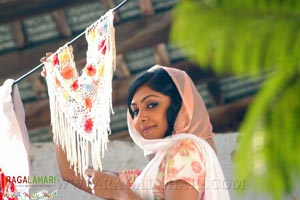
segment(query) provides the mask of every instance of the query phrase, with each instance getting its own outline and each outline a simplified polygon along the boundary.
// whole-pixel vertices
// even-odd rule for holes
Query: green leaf
[[[237,152],[235,159],[235,171],[238,179],[244,178],[258,191],[269,193],[275,199],[281,199],[284,195],[293,193],[294,187],[300,176],[300,133],[300,69],[299,65],[300,57],[300,1],[290,0],[281,1],[269,0],[252,1],[248,0],[239,1],[233,0],[189,0],[179,2],[173,14],[173,19],[171,34],[172,41],[178,44],[188,55],[190,59],[196,62],[203,68],[212,68],[215,72],[220,74],[229,73],[238,75],[245,74],[259,74],[271,68],[272,72],[255,98],[240,129]]]

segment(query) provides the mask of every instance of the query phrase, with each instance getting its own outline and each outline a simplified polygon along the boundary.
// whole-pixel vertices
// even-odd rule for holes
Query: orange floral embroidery
[[[185,181],[198,190],[204,187],[205,183],[205,164],[203,160],[203,156],[201,151],[199,150],[197,145],[194,141],[186,139],[179,142],[173,147],[169,150],[166,156],[159,167],[159,171],[156,178],[153,189],[154,195],[159,199],[163,199],[164,189],[159,186],[164,184],[170,182],[168,181],[181,180]]]
[[[60,87],[61,86],[60,81],[56,78],[58,77],[55,77],[55,81],[56,87]]]
[[[105,55],[107,48],[106,43],[106,39],[104,39],[99,43],[98,48],[98,50],[101,51],[102,54]]]
[[[86,68],[86,72],[88,76],[94,76],[96,72],[96,70],[94,66],[92,65],[88,65]]]
[[[152,187],[156,190],[161,192],[159,193],[163,193],[165,187],[162,183],[161,185],[159,182],[157,183]]]
[[[96,32],[95,29],[90,29],[88,34],[89,34],[90,39],[93,41],[95,41],[96,36]]]
[[[206,173],[203,171],[199,174],[198,179],[198,183],[199,187],[203,188],[205,185],[205,181]]]
[[[63,96],[65,99],[69,99],[69,93],[68,95],[67,91],[64,90],[63,92]]]
[[[127,184],[130,188],[132,186],[136,179],[141,173],[142,170],[138,169],[134,169],[132,170],[124,170],[120,172],[119,173],[119,177],[123,183]]]
[[[168,177],[172,177],[176,176],[176,175],[178,172],[179,171],[175,168],[169,168],[168,171]]]
[[[55,65],[59,65],[60,64],[59,61],[58,54],[55,54],[53,58],[53,63],[54,67]]]
[[[84,126],[84,130],[87,132],[91,132],[91,131],[93,127],[93,120],[90,118],[89,118],[85,121]]]
[[[61,76],[65,79],[69,80],[70,79],[74,76],[74,71],[72,67],[71,66],[67,66],[63,68],[60,73],[61,73]]]
[[[107,47],[106,45],[102,48],[101,52],[104,56],[106,53]]]
[[[170,168],[167,169],[168,174],[167,175],[168,178],[171,179],[174,177],[178,176],[176,175],[178,174],[184,169],[184,165],[182,165],[182,166],[178,168],[178,166],[177,166]]]
[[[200,173],[202,170],[202,168],[199,162],[195,161],[192,161],[191,167],[192,165],[192,170],[196,173]]]
[[[105,45],[106,39],[103,39],[100,43],[98,47],[98,51],[99,50]]]
[[[90,110],[92,107],[92,100],[89,98],[85,98],[84,101],[85,103],[85,107]]]
[[[186,140],[188,139],[184,140],[183,140],[175,146],[173,153],[173,154],[177,154],[178,152],[181,156],[185,157],[189,156],[190,151],[193,152],[195,152],[194,146],[194,142],[190,140]]]
[[[98,72],[100,76],[103,76],[104,72],[104,63],[101,63],[98,67]]]
[[[78,88],[78,80],[76,80],[70,85],[72,86],[70,86],[72,90],[76,91]]]
[[[61,63],[67,63],[69,60],[70,59],[69,56],[67,49],[64,49],[60,54],[59,58],[60,58]]]
[[[172,156],[171,158],[168,159],[166,164],[166,168],[169,169],[169,168],[173,168],[174,164],[174,160]]]

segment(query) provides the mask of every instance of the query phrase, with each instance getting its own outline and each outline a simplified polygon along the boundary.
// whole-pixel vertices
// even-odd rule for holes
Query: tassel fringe
[[[116,63],[116,56],[113,20],[113,11],[111,10],[102,17],[86,30],[86,35],[88,43],[87,58],[87,62],[96,67],[96,75],[92,78],[85,74],[82,74],[81,77],[75,77],[66,81],[61,75],[66,66],[72,66],[76,69],[73,59],[72,48],[66,45],[58,50],[60,52],[67,52],[66,55],[69,55],[70,61],[64,66],[60,65],[54,66],[53,61],[44,63],[47,71],[47,81],[51,115],[51,122],[53,134],[53,139],[54,143],[59,144],[66,154],[67,158],[70,163],[70,168],[73,167],[76,175],[84,175],[84,170],[89,167],[90,161],[94,170],[102,170],[102,159],[107,148],[108,136],[111,132],[110,127],[110,115],[113,114],[112,101],[112,83],[113,73]],[[82,86],[81,93],[76,93],[70,89],[70,82],[78,79],[79,86]],[[92,99],[92,108],[89,112],[83,106],[83,95]],[[91,132],[84,131],[86,127],[82,120],[88,117],[93,120],[91,126]],[[106,53],[103,49],[99,52],[99,38],[105,42]],[[96,91],[90,91],[89,85],[84,83],[96,83]],[[90,33],[91,30],[97,33],[94,39]],[[99,35],[104,30],[104,41]],[[57,80],[62,85],[60,90],[57,86]],[[101,63],[104,63],[104,69],[101,69]],[[68,97],[66,102],[64,95]],[[62,54],[57,53],[63,58]],[[75,105],[70,105],[76,103]]]

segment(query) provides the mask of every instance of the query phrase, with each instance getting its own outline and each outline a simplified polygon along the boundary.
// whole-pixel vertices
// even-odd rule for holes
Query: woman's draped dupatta
[[[181,140],[188,139],[195,141],[203,151],[204,159],[206,163],[206,170],[204,200],[217,200],[219,199],[226,200],[230,199],[225,180],[219,161],[214,150],[206,141],[214,136],[209,118],[209,116],[204,103],[194,84],[188,75],[183,71],[174,68],[164,67],[156,65],[148,70],[150,71],[159,68],[163,68],[169,74],[176,86],[182,98],[182,106],[175,121],[173,135],[166,138],[150,140],[143,138],[134,127],[132,119],[128,110],[127,115],[127,121],[130,135],[135,143],[143,150],[145,155],[150,161],[136,180],[132,187],[132,188],[138,195],[147,200],[154,199],[152,188],[156,178],[159,167],[169,148]]]

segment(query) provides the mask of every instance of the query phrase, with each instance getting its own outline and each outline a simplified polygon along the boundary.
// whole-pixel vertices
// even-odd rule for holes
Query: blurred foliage
[[[286,0],[282,1],[274,0],[184,0],[179,2],[174,10],[171,37],[172,41],[179,45],[186,52],[190,59],[196,62],[202,67],[211,68],[218,74],[228,73],[236,75],[251,74],[260,74],[270,70],[271,74],[265,82],[248,110],[247,115],[240,128],[237,152],[234,160],[236,177],[241,179],[245,178],[252,187],[258,191],[267,192],[275,199],[280,199],[294,192],[296,183],[300,176],[300,69],[299,65],[300,57],[300,1],[294,0]]]

